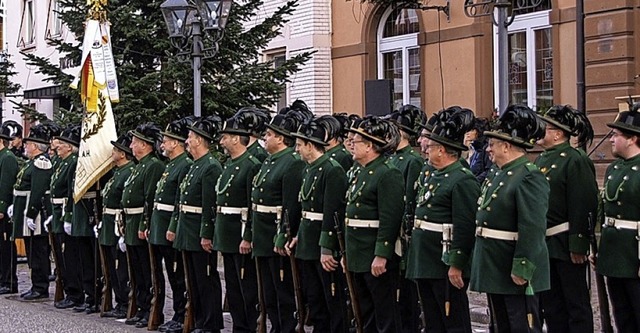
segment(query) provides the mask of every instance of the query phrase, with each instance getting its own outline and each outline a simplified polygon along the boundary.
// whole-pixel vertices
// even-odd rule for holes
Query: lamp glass
[[[231,0],[195,0],[197,8],[198,6],[198,11],[202,20],[203,26],[205,30],[223,30],[226,24],[233,1]]]
[[[188,19],[192,14],[191,13],[195,8],[185,0],[167,0],[162,3],[160,7],[167,27],[170,38],[185,37],[189,32],[187,28],[188,24]]]

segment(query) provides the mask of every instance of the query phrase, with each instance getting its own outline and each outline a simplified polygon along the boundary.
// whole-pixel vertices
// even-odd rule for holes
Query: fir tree
[[[170,121],[193,113],[193,82],[191,62],[179,62],[175,55],[179,52],[170,43],[160,9],[161,0],[109,0],[107,18],[111,23],[111,37],[120,90],[120,103],[112,105],[120,133],[130,129],[143,122],[154,121],[163,126]],[[253,21],[264,0],[248,0],[234,3],[223,37],[219,42],[219,52],[215,57],[202,61],[202,114],[207,115],[215,113],[224,117],[231,115],[241,107],[250,105],[266,108],[276,103],[290,75],[296,72],[312,56],[311,51],[290,58],[282,65],[275,69],[272,62],[258,62],[258,54],[274,38],[293,12],[299,0],[288,1],[274,13],[259,24],[248,30],[243,29],[243,23]],[[60,18],[77,39],[69,44],[59,40],[50,41],[63,55],[76,59],[81,58],[81,45],[87,13],[86,0],[59,0],[61,10]],[[61,87],[61,93],[72,101],[76,113],[82,110],[78,92],[68,87],[73,78],[47,59],[30,54],[23,53],[26,62],[37,67],[37,72],[45,75],[48,81]],[[58,111],[63,115],[71,111],[62,109]],[[68,114],[65,119],[77,119]]]

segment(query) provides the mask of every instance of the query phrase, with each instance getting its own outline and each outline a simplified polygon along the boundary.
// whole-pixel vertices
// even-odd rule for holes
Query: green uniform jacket
[[[135,167],[134,163],[130,161],[122,166],[114,168],[113,174],[103,188],[102,193],[103,207],[113,209],[122,209],[122,205],[121,201],[124,190],[124,185]],[[116,216],[109,214],[103,214],[102,219],[102,226],[99,235],[99,244],[107,246],[116,246],[118,239],[115,234],[115,223]],[[124,218],[123,213],[119,218]]]
[[[203,208],[201,214],[185,212],[180,212],[177,220],[171,222],[169,229],[176,233],[173,247],[179,250],[198,251],[203,251],[201,244],[201,238],[213,240],[214,234],[214,224],[216,213],[216,193],[214,192],[216,181],[222,172],[222,168],[219,162],[210,152],[200,158],[194,161],[187,174],[180,185],[180,193],[179,204],[184,205]]]
[[[568,141],[548,149],[540,154],[535,163],[550,183],[549,205],[547,216],[547,228],[553,227],[569,221],[569,231],[560,233],[547,238],[547,244],[550,258],[570,261],[570,252],[581,254],[587,254],[589,250],[589,213],[596,214],[598,189],[595,177],[593,162],[585,155],[571,146]]]
[[[302,174],[305,164],[291,148],[287,147],[281,151],[269,156],[263,163],[253,182],[252,199],[252,204],[268,206],[282,206],[282,220],[286,210],[290,226],[291,234],[297,234],[301,213],[301,208],[298,196],[302,179]],[[273,250],[274,245],[282,248],[286,241],[285,230],[280,230],[277,239],[275,238],[278,227],[275,213],[265,213],[253,211],[252,223],[253,233],[253,255],[258,257],[273,256],[277,254]]]
[[[152,152],[140,160],[125,183],[121,202],[123,208],[144,208],[143,214],[125,215],[125,243],[128,245],[144,245],[145,241],[138,239],[138,231],[145,230],[153,208],[153,201],[157,184],[162,175],[164,168],[163,163],[155,157]]]
[[[262,163],[268,157],[268,153],[265,150],[259,143],[260,142],[256,141],[254,143],[247,147],[248,152]]]
[[[640,197],[640,154],[626,160],[618,159],[610,164],[605,174],[605,184],[603,196],[604,200],[603,207],[605,216],[617,219],[633,221],[640,221],[640,204],[638,204]],[[619,278],[629,278],[638,279],[639,268],[637,230],[624,229],[613,227],[604,227],[601,234],[600,247],[597,263],[597,271],[602,275]]]
[[[150,244],[170,246],[172,244],[166,238],[166,233],[169,227],[171,220],[177,219],[179,214],[179,202],[180,191],[179,186],[186,175],[193,162],[185,152],[173,159],[166,165],[165,170],[157,185],[154,202],[154,207],[156,203],[174,206],[173,212],[161,210],[154,208],[151,217],[151,223],[148,239]],[[141,229],[145,226],[141,224]]]
[[[391,155],[390,160],[402,173],[405,180],[405,190],[404,194],[405,200],[405,214],[413,215],[415,208],[416,188],[415,183],[418,178],[423,165],[423,158],[409,145],[395,152],[395,154]]]
[[[235,159],[230,159],[224,167],[221,176],[218,178],[215,189],[217,194],[216,205],[220,207],[247,208],[246,224],[243,233],[241,214],[226,214],[218,213],[216,217],[213,245],[214,250],[226,253],[239,253],[239,245],[243,239],[250,242],[252,238],[252,229],[250,215],[251,208],[250,200],[252,188],[252,180],[260,168],[261,162],[247,151]]]
[[[23,232],[25,216],[34,219],[35,222],[40,224],[33,233],[34,236],[43,235],[45,234],[43,225],[46,218],[45,214],[41,214],[50,209],[48,189],[52,172],[52,165],[46,154],[41,154],[27,161],[17,175],[14,189],[18,191],[29,191],[29,196],[14,196],[13,201],[13,239],[22,238],[30,235]]]
[[[379,220],[379,228],[350,227],[347,220],[345,229],[346,255],[348,259],[348,270],[355,272],[370,272],[372,262],[375,256],[392,259],[394,255],[395,245],[398,238],[403,217],[404,205],[403,197],[405,189],[404,180],[400,171],[382,155],[361,168],[359,172],[347,190],[346,219],[372,220]],[[387,265],[391,264],[388,260]]]
[[[4,214],[4,216],[0,221],[2,225],[1,230],[7,230],[4,224],[9,222],[9,218],[7,215],[7,209],[13,202],[13,187],[16,182],[16,178],[18,171],[18,165],[16,157],[7,147],[0,150],[0,213]],[[3,239],[8,239],[8,235],[2,235]]]
[[[472,263],[470,288],[474,291],[497,294],[525,295],[525,286],[518,286],[512,281],[511,274],[521,277],[529,281],[534,293],[550,289],[548,252],[545,240],[546,222],[546,215],[549,199],[549,185],[541,171],[524,156],[504,165],[493,174],[487,177],[483,185],[476,220],[477,226],[491,229],[518,233],[518,241],[499,240],[490,238],[476,237]]]
[[[62,160],[60,157],[55,158],[57,162],[53,164],[53,173],[50,184],[51,194],[51,199],[62,199],[67,202],[64,204],[52,204],[53,217],[50,227],[54,233],[64,233],[64,223],[63,218],[65,213],[72,211],[73,195],[73,189],[71,186],[77,163],[77,154],[71,154]]]
[[[339,163],[342,167],[344,171],[349,170],[353,164],[353,159],[351,154],[349,154],[343,144],[340,144],[326,151],[325,154]]]
[[[412,279],[447,279],[449,266],[453,266],[464,271],[464,276],[468,278],[475,236],[475,217],[477,210],[477,200],[480,194],[480,187],[473,173],[462,165],[459,160],[442,169],[431,172],[426,167],[417,186],[418,192],[416,199],[417,205],[414,218],[438,224],[453,224],[452,239],[448,253],[443,253],[442,243],[443,237],[442,233],[422,229],[415,227],[412,234],[407,262],[407,270],[406,277]]]
[[[323,214],[322,221],[312,220],[302,217],[297,235],[298,241],[295,256],[300,259],[307,260],[320,260],[321,247],[337,252],[339,247],[335,231],[334,215],[338,213],[338,221],[344,221],[345,201],[345,194],[348,187],[346,173],[337,161],[324,154],[315,161],[307,166],[303,173],[303,179],[299,194],[303,211]]]
[[[72,223],[71,236],[78,237],[95,237],[93,228],[99,220],[101,212],[97,212],[94,210],[101,206],[99,202],[98,194],[99,190],[94,183],[85,194],[85,196],[95,194],[97,198],[87,198],[79,200],[78,202],[67,206],[72,206],[73,210],[71,222]],[[73,194],[73,188],[72,186],[69,192]],[[75,182],[75,174],[73,178]],[[69,202],[73,202],[72,198]]]

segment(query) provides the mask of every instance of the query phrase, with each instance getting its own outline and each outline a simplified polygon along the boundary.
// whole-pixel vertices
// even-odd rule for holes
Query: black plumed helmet
[[[130,156],[134,156],[130,147],[132,139],[132,135],[131,132],[126,132],[118,137],[116,141],[110,141],[113,146],[122,151]]]
[[[15,121],[11,120],[6,120],[0,127],[0,138],[7,140],[12,140],[16,138],[22,138],[23,132],[22,134],[23,128],[20,124]]]
[[[398,127],[393,123],[388,120],[380,118],[376,116],[367,116],[355,127],[350,128],[350,132],[361,135],[364,138],[379,146],[384,153],[391,153],[395,151],[400,141],[400,135]]]
[[[459,111],[463,109],[459,106],[452,106],[445,109],[439,111],[427,119],[425,115],[421,124],[418,124],[420,127],[430,132],[434,129],[433,128],[438,121],[443,121],[453,113],[454,113]]]
[[[322,146],[327,146],[330,139],[330,130],[329,126],[324,119],[316,118],[305,121],[303,124],[301,124],[296,132],[291,134],[292,137],[301,139],[305,141],[313,142]]]
[[[167,126],[165,130],[161,134],[182,142],[186,141],[187,135],[188,137],[189,126],[191,126],[195,120],[195,116],[188,116],[183,118],[170,122]]]
[[[279,110],[278,114],[285,114],[293,110],[296,110],[306,112],[312,114],[312,113],[305,101],[298,99],[296,99],[291,105],[283,108]]]
[[[23,140],[26,142],[30,141],[43,144],[50,144],[50,140],[51,138],[49,129],[43,124],[38,124],[31,127],[30,130],[29,136]]]
[[[49,134],[50,138],[53,138],[58,136],[62,133],[63,129],[61,126],[52,121],[47,121],[42,123],[45,129]]]
[[[253,107],[244,107],[237,111],[237,113],[232,117],[237,119],[238,127],[243,128],[247,130],[254,136],[259,137],[263,134],[267,127],[266,125],[270,122],[271,118],[270,114],[265,110],[260,109]]]
[[[452,113],[440,113],[433,118],[436,118],[435,124],[429,137],[432,140],[457,150],[469,150],[464,144],[464,137],[466,133],[474,128],[475,117],[471,110],[464,108],[460,108]]]
[[[317,118],[318,123],[327,128],[329,136],[329,141],[333,139],[338,139],[342,137],[342,125],[340,121],[336,117],[329,115],[324,115]]]
[[[614,122],[608,123],[607,124],[608,127],[617,129],[626,133],[634,135],[640,135],[640,112],[637,111],[640,109],[640,103],[636,103],[631,106],[629,111],[624,111],[619,113]]]
[[[576,123],[575,130],[577,137],[579,146],[587,146],[591,145],[594,137],[594,131],[589,119],[586,114],[586,113],[575,110],[576,119]]]
[[[491,137],[506,141],[523,148],[533,148],[535,142],[545,136],[545,125],[532,109],[525,105],[511,105],[505,110],[494,125],[492,129],[484,133],[486,137]]]
[[[546,111],[541,114],[540,116],[542,120],[560,129],[565,132],[568,136],[576,134],[575,129],[577,120],[576,117],[576,111],[568,105],[555,105],[550,108]]]
[[[291,137],[292,132],[296,132],[300,125],[312,119],[313,115],[307,110],[296,110],[291,109],[287,113],[283,114],[277,114],[266,127],[284,136]]]
[[[136,129],[131,131],[131,134],[141,140],[146,142],[151,145],[154,146],[162,140],[161,135],[161,131],[159,127],[153,122],[148,122],[137,126]]]
[[[348,132],[348,128],[350,124],[350,119],[348,114],[346,113],[335,113],[332,115],[340,124],[340,135],[343,139],[347,137]]]
[[[408,104],[402,106],[402,107],[388,115],[387,118],[393,121],[398,125],[400,129],[411,135],[416,135],[420,128],[420,124],[424,123],[426,118],[424,112],[419,108],[413,105]]]
[[[222,121],[220,117],[216,115],[213,115],[200,118],[193,123],[188,129],[192,131],[202,137],[211,142],[215,141],[218,137]]]
[[[70,125],[62,131],[62,133],[58,136],[53,137],[57,139],[63,141],[72,145],[79,148],[80,142],[81,129],[80,125]]]

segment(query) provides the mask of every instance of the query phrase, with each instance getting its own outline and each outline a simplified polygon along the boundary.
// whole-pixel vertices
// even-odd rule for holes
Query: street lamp
[[[465,0],[464,7],[465,16],[473,18],[487,16],[493,16],[493,24],[497,27],[498,33],[498,79],[498,104],[497,106],[498,114],[508,106],[509,102],[509,93],[508,95],[509,81],[508,63],[509,59],[508,38],[508,28],[513,22],[516,12],[535,8],[541,5],[544,0]]]
[[[201,69],[202,59],[213,57],[218,51],[218,42],[222,37],[229,15],[233,0],[167,0],[160,5],[172,45],[179,50],[178,57],[182,59],[192,58],[194,94],[194,116],[201,117]],[[211,35],[213,39],[213,44],[211,48],[205,48],[203,42],[203,34]]]

